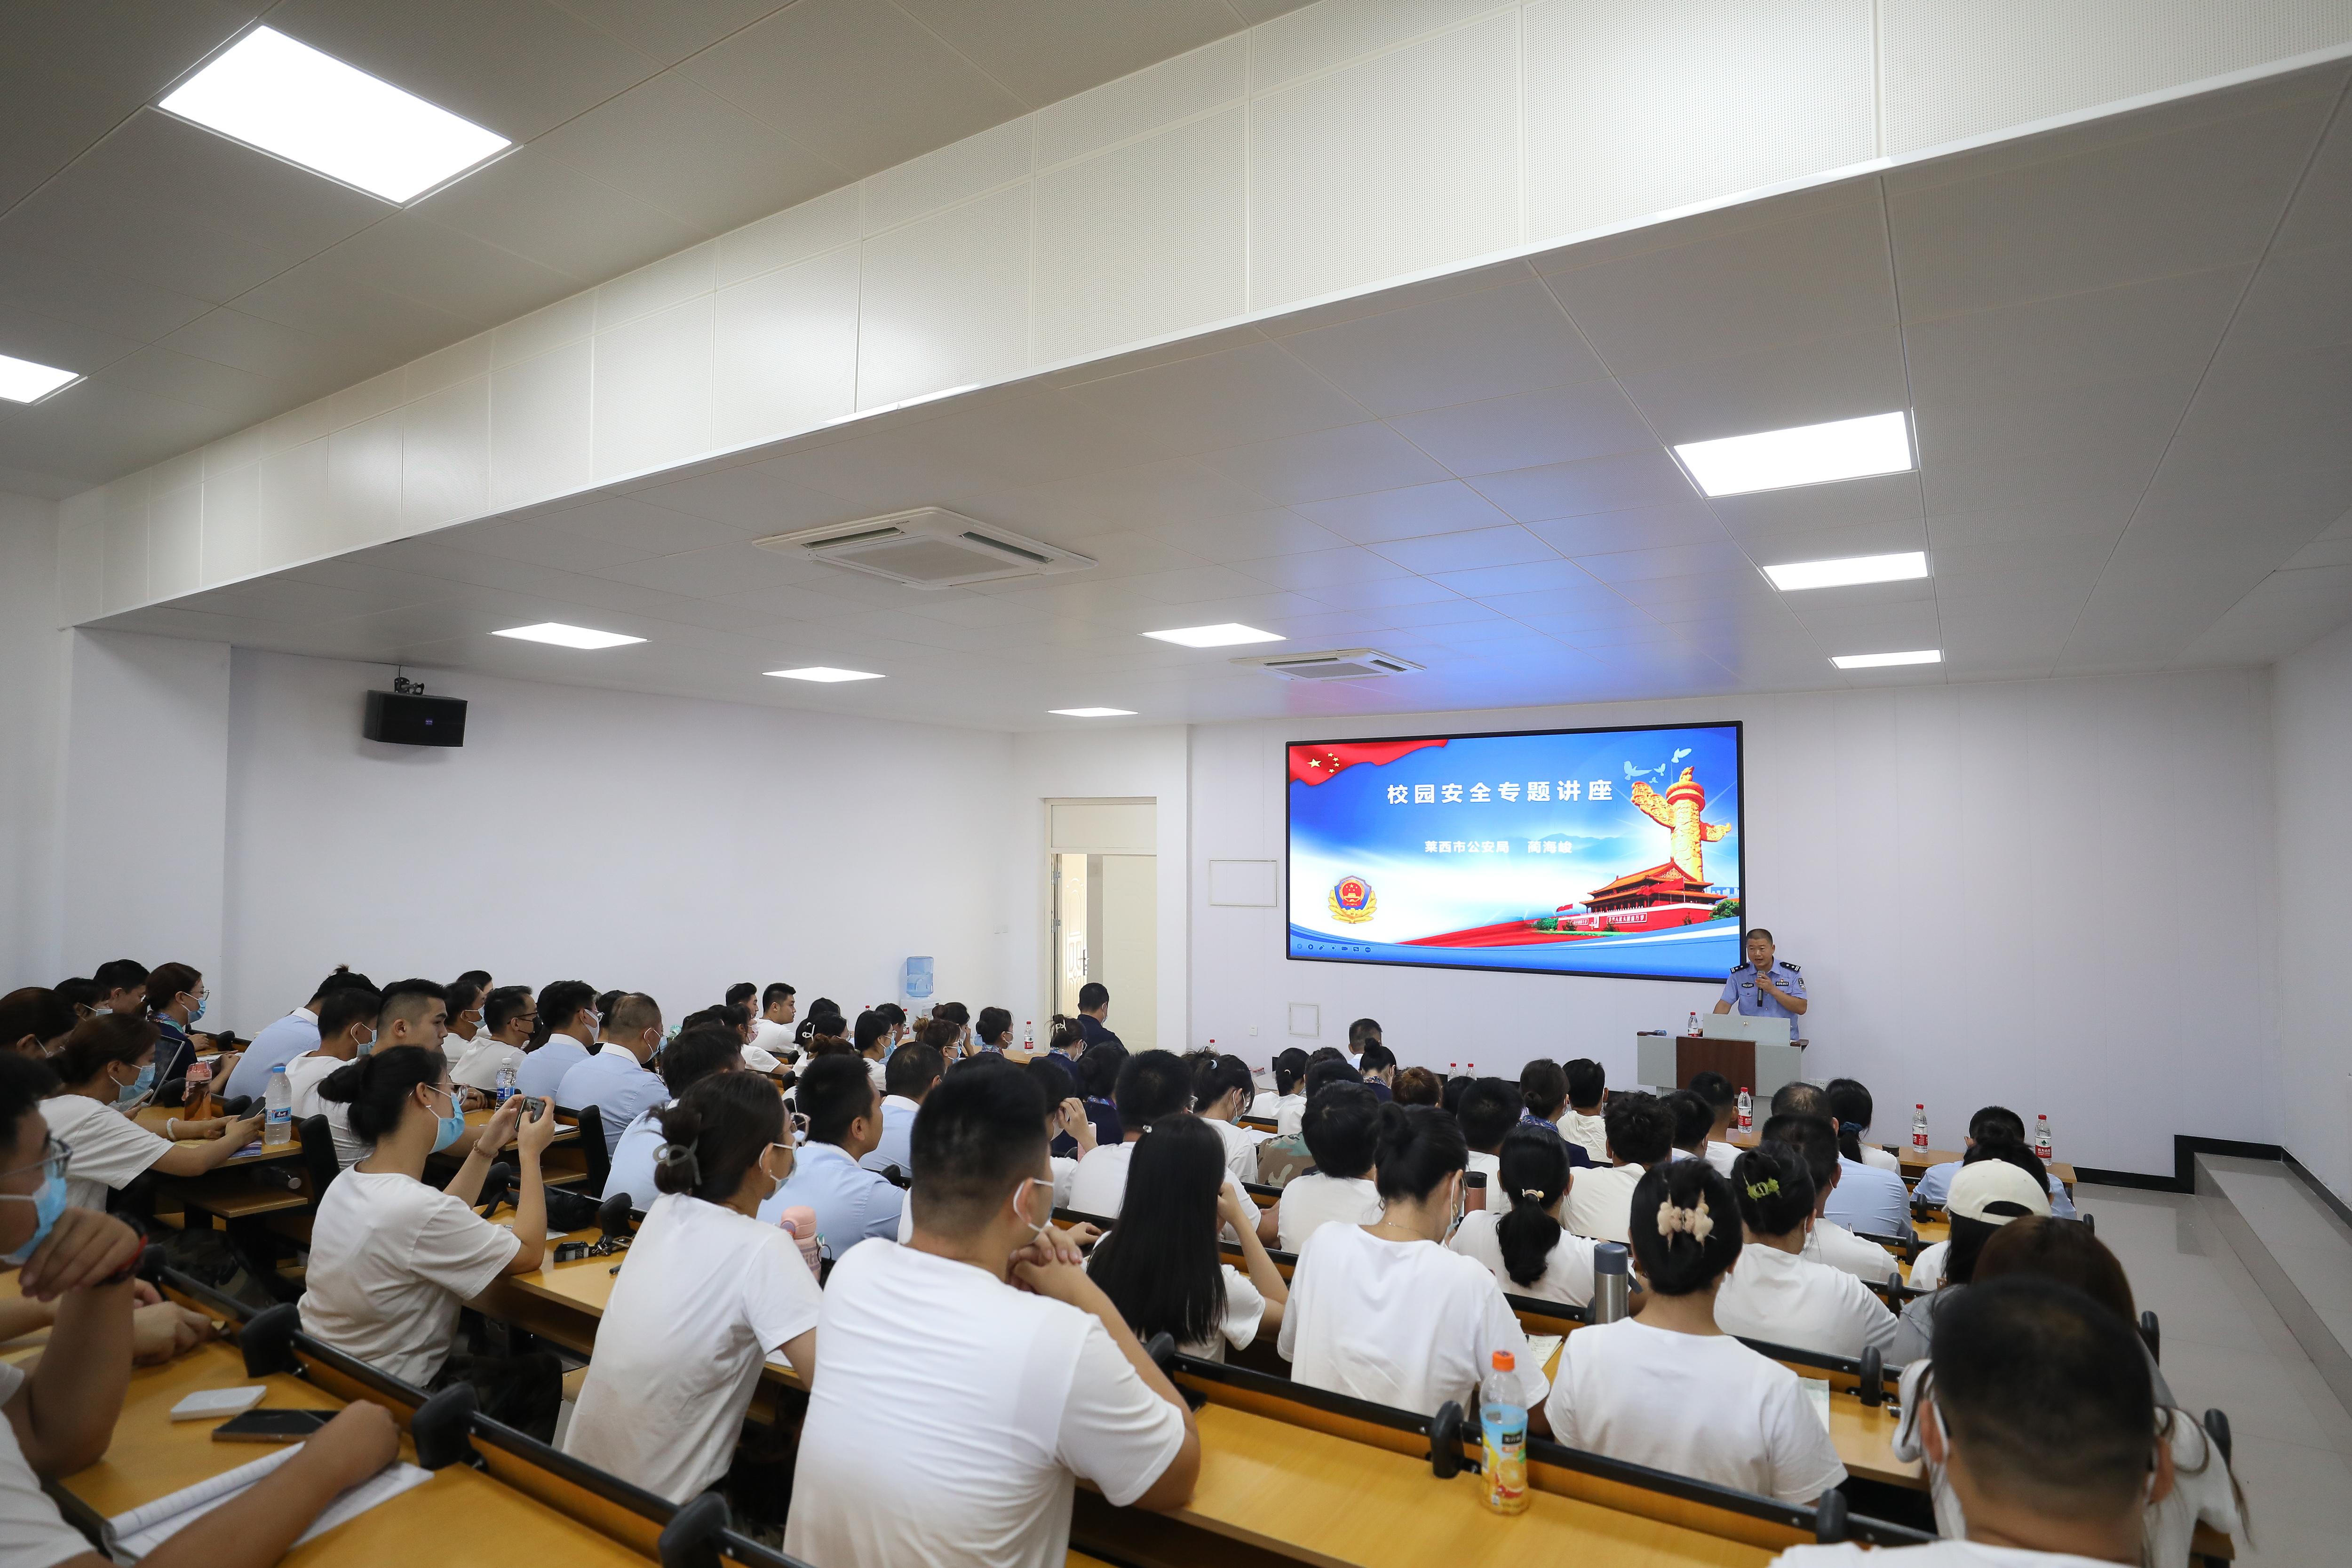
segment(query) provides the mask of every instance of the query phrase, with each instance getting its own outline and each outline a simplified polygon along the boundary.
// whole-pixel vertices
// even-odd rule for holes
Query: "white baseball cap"
[[[2051,1205],[2047,1189],[2018,1166],[2000,1159],[1986,1159],[1963,1166],[1951,1182],[1946,1207],[1950,1215],[2000,1226],[2017,1217],[2050,1215]]]

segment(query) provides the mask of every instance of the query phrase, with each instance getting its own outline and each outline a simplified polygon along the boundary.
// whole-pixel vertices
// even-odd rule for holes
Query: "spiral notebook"
[[[301,1451],[296,1444],[113,1517],[106,1521],[106,1544],[118,1562],[132,1562],[154,1551],[181,1530],[243,1493]],[[296,1547],[431,1479],[429,1472],[411,1463],[396,1462],[338,1496],[294,1543]]]

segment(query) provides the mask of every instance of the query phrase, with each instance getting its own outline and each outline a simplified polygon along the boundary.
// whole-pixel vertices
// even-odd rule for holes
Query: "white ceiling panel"
[[[2318,127],[2302,93],[2052,137],[2042,157],[2002,145],[1885,179],[1871,177],[1336,306],[883,416],[372,550],[118,620],[165,635],[961,725],[1040,730],[1047,706],[1109,703],[1157,722],[1911,684],[2260,660],[2290,651],[2352,615],[2351,319],[2338,279],[2352,237],[2290,211],[2283,232],[2315,237],[2256,258]],[[338,350],[335,289],[349,284],[362,336],[425,331],[399,310],[468,309],[464,288],[525,288],[434,256],[413,216],[342,242],[347,280],[307,257],[262,293],[188,321],[154,296],[167,353],[121,331],[123,375],[0,419],[0,465],[106,463],[110,425],[202,421],[200,406],[325,374]],[[755,537],[915,504],[949,504],[1097,559],[1083,572],[929,593],[751,545]],[[1909,406],[1918,429],[1918,471],[1707,500],[1663,443],[1877,411]],[[1276,632],[1290,649],[1380,646],[1430,668],[1342,691],[1290,684],[1139,633],[1231,619]],[[1782,595],[1763,564],[1924,549],[1928,579]],[[646,636],[620,658],[502,644],[489,630],[551,617]],[[60,331],[110,332],[105,314],[0,245],[0,311],[25,294],[57,301]],[[829,691],[761,679],[784,662],[851,664],[891,678]],[[1830,654],[1940,646],[1943,665],[1841,675]],[[684,38],[740,18],[717,3],[677,21]],[[1890,264],[1880,186],[1898,185],[1897,245]]]

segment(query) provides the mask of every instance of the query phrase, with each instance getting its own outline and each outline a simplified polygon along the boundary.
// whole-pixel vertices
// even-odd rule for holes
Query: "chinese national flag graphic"
[[[1315,785],[1358,763],[1384,764],[1417,750],[1446,745],[1444,739],[1353,743],[1328,743],[1310,745],[1294,745],[1289,748],[1289,770],[1291,780]]]

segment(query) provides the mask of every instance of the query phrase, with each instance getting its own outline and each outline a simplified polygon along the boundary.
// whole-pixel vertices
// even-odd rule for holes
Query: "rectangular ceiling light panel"
[[[880,679],[884,677],[872,672],[863,672],[829,667],[806,667],[802,668],[775,670],[763,672],[770,677],[823,683],[834,683]]]
[[[1051,715],[1090,719],[1126,716],[1135,716],[1135,711],[1105,707],[1087,707],[1048,710]]]
[[[81,379],[79,374],[0,354],[0,399],[26,404],[37,401],[50,393]]]
[[[394,203],[407,203],[509,147],[509,141],[265,26],[253,30],[161,101],[160,108],[198,125]]]
[[[1926,578],[1930,574],[1925,552],[1915,552],[1769,565],[1761,568],[1776,588],[1792,591]]]
[[[644,642],[643,637],[605,632],[559,623],[549,622],[493,632],[499,637],[585,650],[602,649]]]
[[[1899,411],[1858,418],[1680,445],[1674,448],[1700,489],[1709,497],[1721,497],[1907,471],[1914,467],[1906,415]]]
[[[1196,648],[1212,647],[1286,640],[1281,636],[1236,623],[1223,623],[1214,625],[1155,631],[1140,634],[1149,637]]]
[[[1941,663],[1942,656],[1938,648],[1886,653],[1832,656],[1832,661],[1840,670]]]

